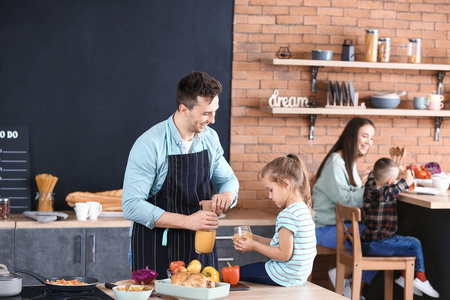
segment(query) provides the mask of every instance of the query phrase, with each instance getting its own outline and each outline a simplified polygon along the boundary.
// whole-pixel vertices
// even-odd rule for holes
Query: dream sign
[[[289,107],[293,108],[298,107],[308,107],[308,98],[306,97],[279,97],[279,92],[276,88],[273,93],[269,99],[269,103],[270,107]]]

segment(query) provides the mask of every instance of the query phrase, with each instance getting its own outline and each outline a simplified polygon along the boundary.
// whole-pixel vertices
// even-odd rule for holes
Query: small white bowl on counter
[[[125,289],[126,286],[128,286],[132,288],[140,288],[144,286],[139,285],[119,285],[113,287],[113,291],[115,295],[118,300],[146,300],[151,296],[153,289],[144,290],[140,291],[128,291],[122,290],[120,289]]]
[[[440,175],[434,174],[432,178],[432,185],[433,187],[442,191],[447,191],[450,185],[450,177],[449,177],[446,175]]]

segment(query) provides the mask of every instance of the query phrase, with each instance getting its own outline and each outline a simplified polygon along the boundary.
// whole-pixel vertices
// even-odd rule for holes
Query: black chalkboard
[[[220,98],[220,108],[213,126],[218,132],[227,157],[229,153],[230,96],[231,74],[233,1],[187,0],[149,0],[143,1],[119,0],[1,0],[0,5],[0,125],[29,127],[30,145],[31,178],[40,173],[49,173],[59,178],[55,191],[55,209],[66,209],[65,196],[72,191],[101,191],[121,188],[128,154],[136,138],[153,125],[167,118],[176,110],[175,94],[178,80],[194,70],[205,71],[223,84],[224,90]],[[32,195],[37,191],[36,184],[32,178],[31,191]]]

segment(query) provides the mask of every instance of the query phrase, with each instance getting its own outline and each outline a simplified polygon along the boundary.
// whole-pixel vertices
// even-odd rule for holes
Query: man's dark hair
[[[217,80],[205,73],[200,71],[194,71],[181,79],[178,83],[176,99],[177,101],[177,110],[181,103],[191,110],[197,103],[197,97],[200,96],[206,98],[210,104],[214,98],[222,92],[222,85]]]

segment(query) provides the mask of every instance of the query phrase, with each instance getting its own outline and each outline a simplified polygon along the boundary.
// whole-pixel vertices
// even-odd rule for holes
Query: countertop
[[[450,209],[450,190],[445,193],[437,195],[414,194],[409,192],[403,192],[398,198],[398,200],[407,203],[427,208],[432,209]]]
[[[74,210],[72,211],[63,211],[69,215],[67,219],[62,221],[55,221],[47,223],[39,223],[32,219],[27,218],[22,214],[11,214],[9,220],[4,220],[0,221],[0,228],[82,228],[116,227],[130,227],[132,222],[121,217],[100,217],[96,220],[77,221]],[[270,226],[275,224],[278,211],[274,209],[257,210],[253,209],[247,209],[235,208],[226,212],[224,217],[219,219],[219,226],[235,226],[239,225],[262,226]]]
[[[307,281],[304,285],[296,287],[282,287],[258,284],[255,283],[243,282],[251,288],[246,291],[230,291],[229,296],[225,299],[299,299],[326,300],[342,300],[349,299],[340,295]],[[111,290],[104,287],[104,284],[98,284],[97,287],[110,296],[115,298],[114,292]]]

